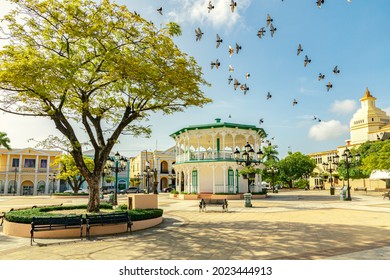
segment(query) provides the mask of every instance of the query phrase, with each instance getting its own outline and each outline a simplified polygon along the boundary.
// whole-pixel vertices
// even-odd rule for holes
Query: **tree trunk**
[[[95,212],[95,213],[99,212],[100,208],[100,176],[91,176],[91,178],[87,180],[89,188],[89,199],[87,209],[88,212]]]

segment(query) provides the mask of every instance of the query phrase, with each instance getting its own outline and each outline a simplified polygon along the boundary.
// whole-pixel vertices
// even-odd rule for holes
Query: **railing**
[[[214,153],[211,151],[204,151],[200,152],[191,152],[190,154],[186,153],[176,157],[176,162],[198,161],[208,160],[208,161],[212,160],[219,161],[230,160],[234,160],[234,153],[231,151],[215,151]]]

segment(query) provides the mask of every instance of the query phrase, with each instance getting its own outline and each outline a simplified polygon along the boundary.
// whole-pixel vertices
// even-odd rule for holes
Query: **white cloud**
[[[350,128],[346,125],[341,124],[340,121],[335,120],[331,120],[329,121],[323,121],[311,127],[309,133],[309,137],[314,140],[317,141],[325,141],[338,138],[344,134],[348,133]]]
[[[348,99],[340,101],[341,100],[338,100],[334,101],[331,107],[330,111],[339,115],[347,115],[356,111],[357,107],[356,101],[354,100]]]
[[[252,0],[242,0],[238,2],[234,13],[231,12],[230,7],[230,0],[217,0],[211,1],[214,7],[209,14],[207,6],[208,7],[209,0],[172,0],[173,4],[177,8],[168,13],[168,16],[174,21],[181,23],[185,22],[206,24],[215,27],[221,27],[223,26],[228,28],[234,26],[236,22],[240,19],[240,14],[246,10],[249,6]]]

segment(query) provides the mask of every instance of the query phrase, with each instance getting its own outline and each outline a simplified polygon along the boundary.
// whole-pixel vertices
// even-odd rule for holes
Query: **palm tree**
[[[269,145],[263,147],[263,160],[264,162],[271,161],[275,162],[279,161],[279,158],[277,157],[278,153],[277,149],[276,151],[277,146]]]
[[[8,138],[6,133],[2,132],[0,132],[0,147],[2,146],[9,150],[11,150],[11,148],[9,144],[10,143],[10,139]]]

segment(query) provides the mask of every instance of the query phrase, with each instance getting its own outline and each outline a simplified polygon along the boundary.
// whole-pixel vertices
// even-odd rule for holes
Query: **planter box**
[[[179,199],[186,200],[197,200],[198,198],[198,194],[179,194],[178,197]]]
[[[178,194],[174,194],[170,193],[169,196],[169,198],[177,198],[178,196]]]

